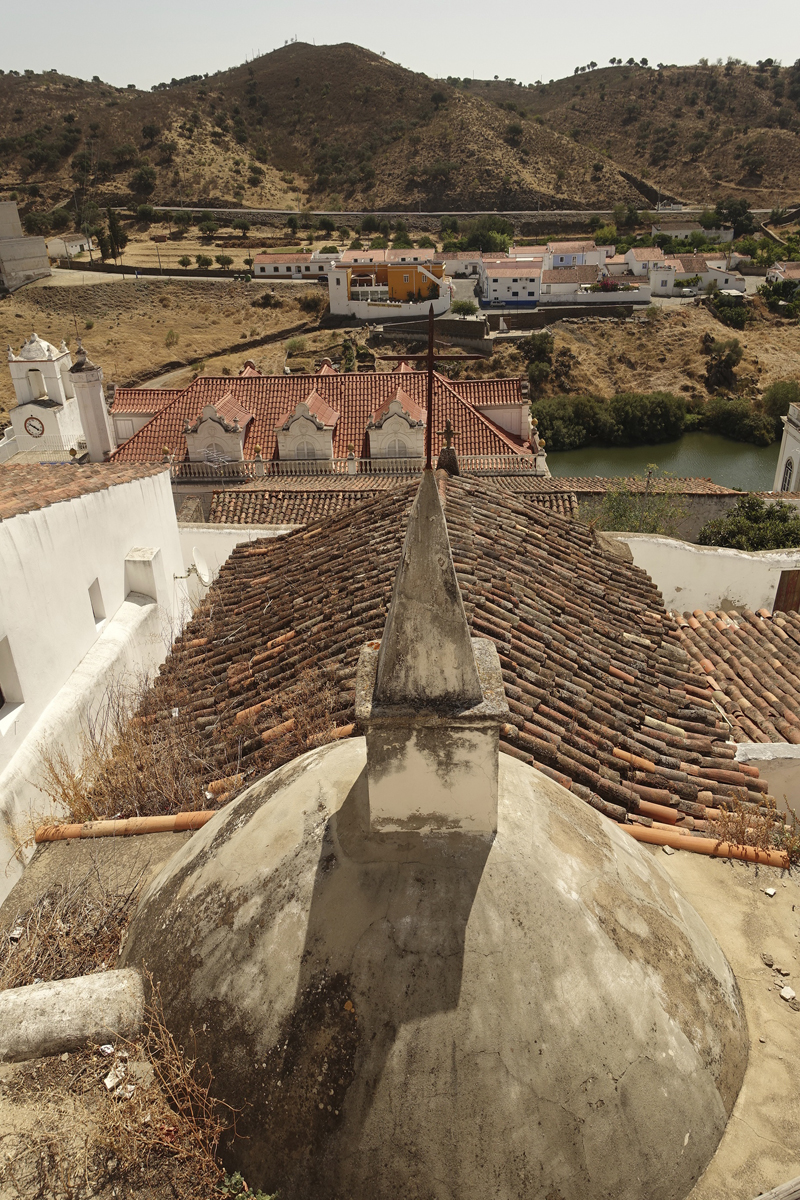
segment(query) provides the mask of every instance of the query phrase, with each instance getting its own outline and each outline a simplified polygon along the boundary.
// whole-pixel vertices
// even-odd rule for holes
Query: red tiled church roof
[[[202,376],[164,404],[159,389],[117,389],[113,412],[156,411],[156,415],[113,454],[112,461],[160,461],[165,445],[181,460],[187,455],[183,430],[186,421],[194,425],[204,406],[218,403],[229,392],[245,411],[253,414],[244,442],[244,458],[254,458],[254,446],[261,446],[263,458],[277,457],[276,427],[283,416],[315,390],[330,408],[341,415],[333,435],[333,457],[344,457],[352,443],[357,457],[369,457],[367,429],[370,414],[398,389],[395,372],[245,377],[224,377]],[[462,382],[448,380],[436,373],[434,382],[436,407],[435,418],[442,426],[448,417],[458,435],[458,453],[469,455],[502,455],[531,453],[521,439],[504,431],[475,408],[482,394],[497,398],[504,392],[509,404],[525,404],[519,379]],[[411,371],[404,373],[403,388],[419,408],[426,408],[426,373]]]

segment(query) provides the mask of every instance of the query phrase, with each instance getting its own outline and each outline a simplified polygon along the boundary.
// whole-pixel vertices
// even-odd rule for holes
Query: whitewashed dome
[[[22,360],[29,361],[46,361],[56,359],[61,354],[52,344],[41,338],[34,332],[23,344],[17,357]]]

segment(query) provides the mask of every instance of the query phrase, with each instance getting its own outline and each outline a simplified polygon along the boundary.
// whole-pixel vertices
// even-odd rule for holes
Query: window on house
[[[317,457],[315,445],[309,441],[301,441],[297,444],[295,456],[296,460],[313,460]]]
[[[790,491],[793,477],[794,464],[792,459],[790,456],[786,461],[784,467],[781,486],[781,491],[786,492]]]
[[[339,278],[337,275],[336,280],[336,285],[339,286],[340,286],[341,282],[340,276]]]
[[[397,458],[403,458],[408,457],[408,447],[404,440],[400,438],[396,438],[391,440],[388,444],[386,453],[388,457]]]
[[[18,710],[23,705],[23,697],[19,679],[9,643],[8,637],[0,638],[0,734],[4,734],[13,723]]]
[[[666,287],[668,282],[667,280],[663,280],[659,282],[661,287]]]
[[[493,277],[492,282],[494,284],[498,283],[498,279]]]
[[[98,579],[95,579],[88,589],[89,596],[94,620],[97,627],[101,626],[105,622],[106,613],[101,590]]]
[[[519,293],[518,291],[512,291],[512,294],[511,292],[512,297],[518,297]]]
[[[127,440],[134,435],[133,420],[125,419],[117,419],[115,423],[117,438],[121,441]]]
[[[289,273],[291,273],[292,269],[291,265],[286,267],[286,272]]]
[[[308,272],[310,272],[311,267],[308,265],[305,266],[305,271]]]

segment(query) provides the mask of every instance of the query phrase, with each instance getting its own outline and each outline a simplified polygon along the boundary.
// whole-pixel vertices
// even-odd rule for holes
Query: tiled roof
[[[702,231],[703,227],[698,221],[688,220],[672,219],[674,220],[660,220],[655,223],[654,227],[664,232],[675,230]]]
[[[308,409],[310,414],[320,420],[325,427],[332,428],[337,424],[340,415],[319,393],[315,386],[306,396],[302,397],[302,401]],[[296,409],[296,405],[278,418],[277,425],[282,427],[293,416]]]
[[[588,477],[574,477],[564,476],[538,477],[511,476],[503,480],[503,486],[522,493],[554,490],[597,495],[605,494],[609,486],[618,487],[624,483],[631,492],[642,492],[646,485],[645,480],[633,478],[592,476]],[[668,483],[656,479],[650,483],[651,490],[658,491],[668,490],[688,495],[740,495],[736,491],[705,478],[687,478],[672,478]]]
[[[226,421],[232,424],[235,420],[239,421],[240,427],[244,428],[248,421],[252,419],[252,414],[240,404],[237,398],[229,391],[215,406],[218,414]]]
[[[363,250],[348,250],[343,253],[341,257],[341,264],[345,266],[355,263],[363,263],[367,262],[378,263],[382,263],[386,262],[386,250],[382,249],[367,249]]]
[[[793,262],[777,262],[772,269],[779,269],[786,279],[800,279],[800,262]]]
[[[55,503],[76,499],[84,495],[158,474],[168,469],[163,465],[133,463],[78,466],[71,464],[47,465],[37,464],[0,466],[0,520],[8,519],[21,514],[44,508]]]
[[[389,264],[404,262],[417,262],[421,264],[429,262],[435,261],[435,251],[428,249],[419,249],[415,248],[407,249],[402,249],[390,248],[385,251],[385,261]]]
[[[731,735],[736,742],[790,742],[800,745],[800,614],[793,612],[769,614],[766,610],[734,612],[696,610],[693,614],[673,614],[679,629],[671,635],[689,655],[696,685],[724,710],[731,727]]]
[[[633,247],[628,253],[632,255],[636,261],[648,262],[651,261],[660,261],[664,259],[664,252],[658,247]]]
[[[527,397],[522,394],[519,381],[515,379],[501,378],[496,379],[488,378],[481,380],[458,380],[458,387],[459,393],[468,404],[480,408],[504,405],[522,405],[527,403]]]
[[[183,389],[144,388],[116,388],[111,409],[113,415],[128,413],[155,415],[183,394]]]
[[[565,519],[498,488],[493,480],[440,478],[454,563],[473,635],[493,640],[499,655],[511,717],[501,732],[501,749],[540,769],[613,818],[649,820],[638,811],[641,799],[671,806],[683,823],[706,817],[706,807],[729,799],[739,787],[746,799],[761,800],[767,787],[750,768],[740,769],[722,717],[697,680],[655,586],[642,570],[614,555],[583,524]],[[162,669],[150,707],[154,737],[176,706],[193,722],[205,746],[202,756],[209,780],[241,773],[246,783],[318,743],[303,732],[298,707],[326,679],[331,689],[331,726],[323,740],[353,732],[355,671],[361,645],[381,636],[416,482],[284,537],[237,546]]]
[[[537,278],[541,272],[541,262],[538,260],[517,260],[516,264],[508,265],[493,265],[488,274],[506,277]]]
[[[622,265],[626,263],[624,255],[618,253],[613,256],[610,256],[605,259],[605,265],[613,264],[616,265]]]
[[[399,386],[394,392],[384,399],[371,415],[371,421],[377,425],[388,411],[392,403],[397,400],[406,414],[414,421],[423,421],[425,416],[425,410],[418,405],[408,394],[403,387]]]
[[[547,247],[548,251],[555,254],[578,253],[589,251],[594,251],[598,248],[593,240],[575,241],[550,242]]]
[[[460,251],[436,252],[433,256],[433,261],[437,263],[442,263],[447,260],[468,261],[479,261],[482,257],[480,250],[472,250],[470,251]]]
[[[684,255],[668,256],[665,260],[668,265],[673,265],[679,270],[690,273],[697,274],[702,274],[707,272],[708,266],[705,255],[696,254],[688,254]]]
[[[302,525],[323,520],[385,494],[383,490],[364,487],[359,490],[336,488],[277,490],[266,489],[258,491],[252,489],[220,491],[213,493],[209,519],[212,523],[235,524]],[[407,484],[407,479],[400,477],[395,486]]]
[[[326,404],[340,416],[333,437],[333,457],[343,457],[351,443],[358,458],[370,455],[366,433],[369,416],[398,388],[394,372],[250,377],[200,377],[182,391],[173,394],[172,401],[116,451],[112,461],[160,461],[165,444],[182,460],[185,455],[184,422],[194,423],[205,405],[218,403],[229,391],[244,410],[253,414],[244,439],[244,458],[254,458],[254,447],[259,444],[266,459],[277,456],[276,428],[282,416],[291,411],[315,389]],[[467,403],[461,382],[435,375],[435,420],[442,424],[448,417],[459,434],[458,450],[464,454],[511,454],[528,453],[521,440],[499,428],[473,407],[483,387],[486,395],[497,395],[496,384],[504,382],[510,403],[524,403],[519,379],[472,382],[467,389],[472,403]],[[148,411],[153,390],[117,389],[121,411]],[[404,388],[417,405],[424,408],[426,397],[426,373],[411,371],[404,375]]]
[[[543,270],[541,278],[542,283],[567,283],[588,284],[597,283],[599,267],[591,265],[583,265],[574,267],[566,267]]]

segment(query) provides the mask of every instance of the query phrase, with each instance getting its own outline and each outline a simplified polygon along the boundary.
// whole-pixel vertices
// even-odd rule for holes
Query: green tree
[[[474,301],[462,299],[453,301],[450,308],[451,314],[469,316],[475,315],[478,311],[478,306]]]
[[[111,243],[107,233],[104,229],[100,229],[97,234],[97,242],[101,261],[104,261],[112,257],[112,252]]]
[[[755,220],[750,211],[749,205],[746,200],[733,197],[729,197],[720,200],[716,203],[715,210],[720,223],[732,224],[735,238],[752,233],[755,228]]]
[[[775,417],[755,410],[748,399],[741,397],[730,398],[723,396],[715,396],[707,402],[703,416],[706,428],[730,439],[765,446],[774,442],[779,435],[780,424]]]
[[[633,532],[674,537],[688,511],[681,483],[668,472],[660,472],[655,464],[649,464],[645,475],[628,478],[616,477],[609,480],[605,493],[601,498],[580,502],[580,521],[594,524],[605,531]]]
[[[298,218],[294,215],[290,215],[285,223],[293,235],[297,234],[299,227]]]
[[[735,369],[739,364],[743,356],[743,350],[738,339],[718,340],[712,338],[707,333],[703,340],[704,351],[708,354],[709,360],[706,369],[706,385],[709,391],[715,391],[722,387],[734,388],[736,384]]]
[[[153,123],[147,123],[142,126],[142,137],[148,144],[152,145],[161,132],[159,126]]]
[[[130,180],[130,188],[135,194],[142,195],[149,195],[154,191],[157,180],[156,170],[151,165],[144,165],[137,170],[132,176]]]
[[[128,236],[123,229],[119,214],[109,206],[106,211],[108,222],[108,233],[113,257],[119,257],[128,243]]]
[[[162,163],[171,164],[178,149],[177,143],[170,141],[163,141],[158,146],[159,159]]]
[[[201,235],[205,237],[211,237],[218,232],[219,226],[217,222],[213,220],[205,220],[200,222],[198,228]]]
[[[208,269],[212,267],[213,263],[212,258],[206,255],[200,254],[195,256],[195,263],[199,269]]]
[[[137,206],[136,212],[136,216],[139,221],[145,223],[152,223],[156,218],[155,210],[151,204],[142,204]]]
[[[764,412],[773,417],[778,418],[788,414],[790,404],[800,405],[800,383],[796,380],[775,381],[765,389],[762,399],[762,407]]]
[[[545,330],[540,332],[535,332],[518,344],[518,349],[523,358],[530,363],[552,364],[554,349],[554,337],[549,331]]]
[[[225,254],[215,255],[215,262],[223,269],[229,269],[234,260],[231,256]]]
[[[336,228],[335,220],[328,216],[322,216],[319,220],[319,228],[328,234],[332,234]]]
[[[250,222],[243,218],[238,218],[232,221],[232,228],[240,232],[244,235],[248,233],[251,227]]]
[[[182,255],[178,260],[179,264],[185,269],[187,269],[191,266],[192,260],[190,256],[186,255]]]
[[[735,506],[723,517],[708,522],[700,531],[697,538],[698,544],[726,547],[748,551],[758,551],[800,547],[800,517],[791,505],[783,501],[766,504],[762,498],[748,493],[738,499]]]

